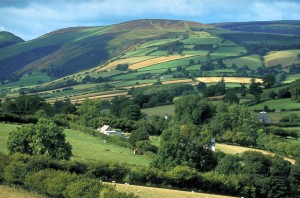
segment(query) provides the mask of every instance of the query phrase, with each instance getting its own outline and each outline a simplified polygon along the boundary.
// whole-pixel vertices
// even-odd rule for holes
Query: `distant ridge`
[[[0,48],[6,47],[6,46],[14,44],[21,42],[24,42],[24,40],[17,36],[9,32],[5,31],[0,31]]]
[[[257,32],[269,33],[284,34],[296,35],[300,35],[300,20],[280,20],[276,21],[261,21],[241,22],[230,22],[218,23],[210,24],[210,25],[218,27],[227,29],[233,31]]]

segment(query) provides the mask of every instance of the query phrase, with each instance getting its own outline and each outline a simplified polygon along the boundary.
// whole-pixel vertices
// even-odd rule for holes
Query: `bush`
[[[9,157],[6,155],[0,152],[0,182],[4,181],[3,180],[3,176],[4,172],[6,166],[9,165],[10,161]]]
[[[150,141],[148,140],[142,140],[144,141],[140,141],[136,142],[136,147],[140,150],[144,152],[148,152],[147,151],[154,153],[157,153],[158,149],[156,146],[152,145]]]
[[[81,178],[69,184],[68,185],[65,193],[67,197],[74,198],[83,198],[81,197],[88,198],[92,198],[99,197],[99,193],[103,187],[104,186],[100,184],[98,180],[94,179],[85,178]]]

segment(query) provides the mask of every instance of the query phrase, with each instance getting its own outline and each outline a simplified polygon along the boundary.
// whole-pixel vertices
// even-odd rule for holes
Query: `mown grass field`
[[[244,67],[242,66],[247,65],[250,69],[254,69],[255,70],[262,65],[262,64],[261,60],[260,60],[258,55],[249,55],[251,56],[246,56],[237,58],[229,59],[224,60],[224,64],[225,64],[229,67],[231,67],[233,63],[237,65],[239,67]]]
[[[35,193],[24,190],[18,187],[12,187],[1,185],[0,186],[0,197],[3,198],[46,198],[45,196],[39,195]]]
[[[168,115],[172,115],[170,116],[174,115],[175,106],[173,105],[163,105],[165,106],[160,106],[151,108],[141,109],[142,113],[145,113],[150,116],[154,115],[158,115],[163,117],[164,116],[167,114]]]
[[[240,53],[244,53],[248,51],[243,47],[239,46],[228,46],[226,47],[220,47],[212,53],[211,54],[211,58],[214,59],[224,58],[230,56],[238,56],[242,54]]]
[[[284,109],[288,110],[293,109],[300,108],[300,103],[297,103],[289,98],[285,99],[278,99],[265,101],[263,102],[250,107],[249,108],[253,110],[261,110],[263,109],[265,105],[267,105],[269,109]]]
[[[32,75],[26,75],[22,77],[17,81],[15,82],[11,82],[6,84],[0,85],[0,88],[5,88],[9,87],[12,88],[17,87],[30,86],[38,84],[38,82],[44,82],[42,83],[50,82],[52,80],[46,73],[38,72],[33,72]]]
[[[118,184],[114,183],[110,185],[115,186],[117,190],[128,193],[134,193],[134,194],[139,196],[142,198],[193,198],[228,198],[231,196],[226,196],[213,194],[199,193],[188,191],[183,191],[167,189],[150,187],[132,185]]]
[[[122,147],[116,145],[111,143],[104,143],[104,141],[89,135],[82,133],[82,132],[69,129],[65,129],[64,131],[66,135],[66,140],[72,145],[72,149],[73,157],[70,159],[77,160],[92,160],[111,161],[130,164],[135,165],[148,166],[151,161],[150,157],[143,155],[134,155],[132,150]],[[6,146],[7,139],[10,132],[16,129],[19,125],[8,124],[0,123],[0,143],[1,141],[0,148],[0,152],[8,153]]]
[[[267,115],[268,116],[272,119],[272,122],[278,122],[283,118],[288,116],[292,114],[298,114],[296,115],[300,116],[300,111],[284,111],[280,112],[268,112]]]
[[[148,166],[151,161],[150,157],[143,155],[134,155],[132,150],[109,143],[104,143],[104,141],[83,133],[81,132],[69,129],[65,129],[66,138],[68,142],[72,145],[72,151],[73,155],[72,159],[77,160],[93,160],[110,161],[129,164],[134,165]]]
[[[162,63],[178,59],[180,59],[185,58],[190,56],[173,55],[169,56],[163,56],[148,60],[136,63],[129,66],[129,69],[133,70],[135,69],[139,69],[144,67],[148,67],[148,66],[160,63]]]
[[[293,64],[294,63],[300,63],[300,61],[297,57],[297,53],[300,53],[300,50],[298,49],[296,50],[292,50],[274,51],[269,53],[265,56],[264,57],[265,61],[265,65],[268,66],[275,66],[278,64],[280,64],[285,67],[285,66],[289,66]]]
[[[151,56],[140,56],[138,57],[133,57],[129,58],[119,59],[108,64],[103,67],[100,68],[100,70],[109,70],[115,67],[120,64],[133,64],[139,62],[140,62],[154,58]]]
[[[216,143],[215,148],[217,150],[219,150],[225,153],[230,154],[238,154],[242,153],[246,151],[253,151],[260,152],[266,155],[269,155],[274,156],[275,154],[271,152],[264,150],[252,148],[237,146],[233,145],[229,145]],[[284,157],[285,160],[289,161],[294,164],[296,162],[295,160],[290,158]]]
[[[7,154],[8,153],[7,146],[7,140],[10,132],[17,129],[17,127],[20,127],[21,125],[10,124],[0,123],[0,152]]]
[[[222,78],[223,78],[225,83],[242,83],[249,84],[251,79],[253,78],[246,77],[199,77],[195,79],[198,81],[200,81],[206,83],[215,83],[221,81]],[[256,77],[256,82],[262,82],[262,80],[257,78]]]
[[[292,74],[294,75],[289,75],[284,82],[285,83],[290,83],[298,79],[300,79],[300,74]]]

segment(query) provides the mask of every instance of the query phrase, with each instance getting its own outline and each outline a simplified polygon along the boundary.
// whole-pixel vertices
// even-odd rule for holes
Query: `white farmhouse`
[[[109,136],[113,135],[122,136],[123,136],[121,132],[115,130],[108,125],[103,125],[100,129],[100,127],[96,130],[99,131],[101,133],[102,133]]]

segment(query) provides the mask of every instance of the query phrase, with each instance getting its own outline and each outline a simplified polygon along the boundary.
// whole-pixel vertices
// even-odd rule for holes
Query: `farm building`
[[[259,122],[264,123],[272,123],[272,121],[270,117],[266,115],[268,113],[264,111],[263,111],[261,112],[260,112],[258,116],[255,118],[257,118]]]
[[[95,131],[99,131],[99,132],[109,136],[113,135],[122,136],[123,136],[121,132],[115,130],[108,125],[103,125],[100,129],[100,127]]]

